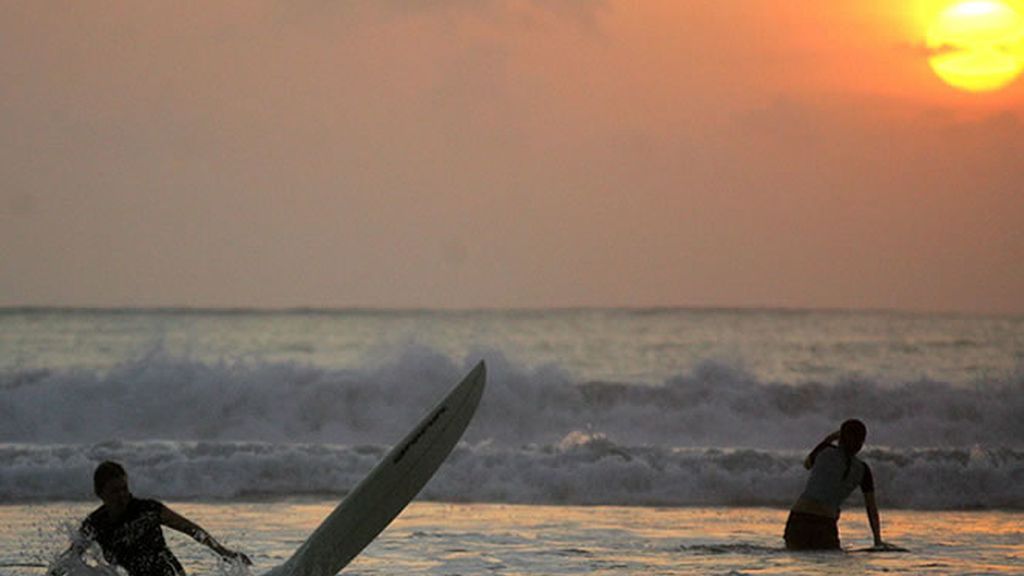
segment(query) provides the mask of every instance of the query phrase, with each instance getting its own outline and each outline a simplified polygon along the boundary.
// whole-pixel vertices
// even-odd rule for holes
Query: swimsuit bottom
[[[840,545],[837,524],[838,519],[800,512],[791,511],[785,527],[784,537],[787,550],[820,550],[839,549]]]

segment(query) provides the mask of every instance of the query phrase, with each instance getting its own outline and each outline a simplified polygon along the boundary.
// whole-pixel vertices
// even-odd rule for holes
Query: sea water
[[[343,572],[353,575],[455,575],[500,574],[504,575],[627,574],[677,575],[704,574],[1020,574],[1024,567],[1021,514],[1009,512],[885,510],[882,517],[889,537],[913,550],[909,553],[821,552],[795,554],[782,549],[780,533],[787,511],[760,507],[599,507],[415,502]],[[169,503],[173,508],[197,521],[229,545],[246,552],[254,563],[248,570],[255,575],[281,563],[335,505],[334,501],[307,500],[271,502]],[[52,503],[0,506],[0,573],[15,575],[40,574],[65,543],[64,525],[92,509],[84,504]],[[211,552],[176,533],[168,532],[167,540],[190,574],[236,576],[247,572],[219,562]],[[840,528],[851,547],[869,545],[871,536],[862,515],[842,519]]]
[[[885,572],[928,573],[1013,573],[1024,569],[1024,318],[838,311],[698,310],[420,311],[73,310],[35,309],[0,311],[0,575],[34,574],[68,543],[66,531],[95,506],[90,475],[97,462],[111,458],[126,464],[135,494],[161,498],[255,560],[255,574],[280,562],[430,406],[480,358],[489,362],[488,391],[463,441],[414,504],[348,570],[356,574],[625,574]],[[805,452],[847,417],[861,417],[870,427],[864,458],[874,470],[886,539],[913,549],[911,554],[788,554],[780,548],[785,514],[807,476],[800,463]],[[853,549],[871,544],[860,496],[852,496],[840,521],[844,545]],[[223,571],[204,549],[171,534],[172,545],[193,574]]]

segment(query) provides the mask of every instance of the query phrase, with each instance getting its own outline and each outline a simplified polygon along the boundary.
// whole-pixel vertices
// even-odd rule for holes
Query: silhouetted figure
[[[811,471],[805,489],[793,507],[786,524],[784,536],[787,550],[814,550],[839,549],[838,521],[841,503],[859,486],[863,493],[867,515],[876,547],[889,546],[882,541],[880,522],[875,497],[875,487],[870,467],[856,456],[862,447],[867,433],[866,427],[860,420],[846,420],[839,431],[831,434],[815,447],[805,460],[804,467]],[[833,444],[838,439],[838,445]]]
[[[162,503],[155,500],[137,499],[129,491],[127,474],[122,466],[108,460],[97,467],[94,474],[94,492],[104,503],[86,518],[80,530],[84,537],[99,544],[107,561],[125,569],[130,576],[183,576],[186,572],[166,544],[161,527],[166,526],[190,536],[198,542],[208,547],[225,559],[237,559],[252,564],[246,555],[225,548],[199,526],[171,510]],[[87,543],[72,544],[71,552],[80,556],[84,551]]]

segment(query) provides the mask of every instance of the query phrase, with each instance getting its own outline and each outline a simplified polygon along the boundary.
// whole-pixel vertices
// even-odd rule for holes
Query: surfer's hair
[[[109,481],[119,478],[127,478],[127,473],[121,465],[112,461],[105,461],[98,465],[94,473],[94,493],[98,496]]]
[[[839,445],[843,452],[845,463],[845,467],[843,476],[844,480],[848,475],[851,467],[853,457],[862,447],[866,438],[867,430],[865,425],[862,421],[855,419],[850,419],[843,422],[840,429]]]
[[[865,425],[862,421],[855,419],[850,419],[843,422],[840,429],[839,445],[849,453],[854,454],[860,450],[863,445],[866,438],[867,430]]]

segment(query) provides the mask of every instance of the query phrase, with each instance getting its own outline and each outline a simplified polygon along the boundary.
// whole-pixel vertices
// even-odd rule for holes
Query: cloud
[[[931,46],[924,42],[911,44],[905,43],[896,45],[902,53],[929,58],[955,53],[962,51],[964,47],[960,47],[950,44],[943,44],[936,46]]]

